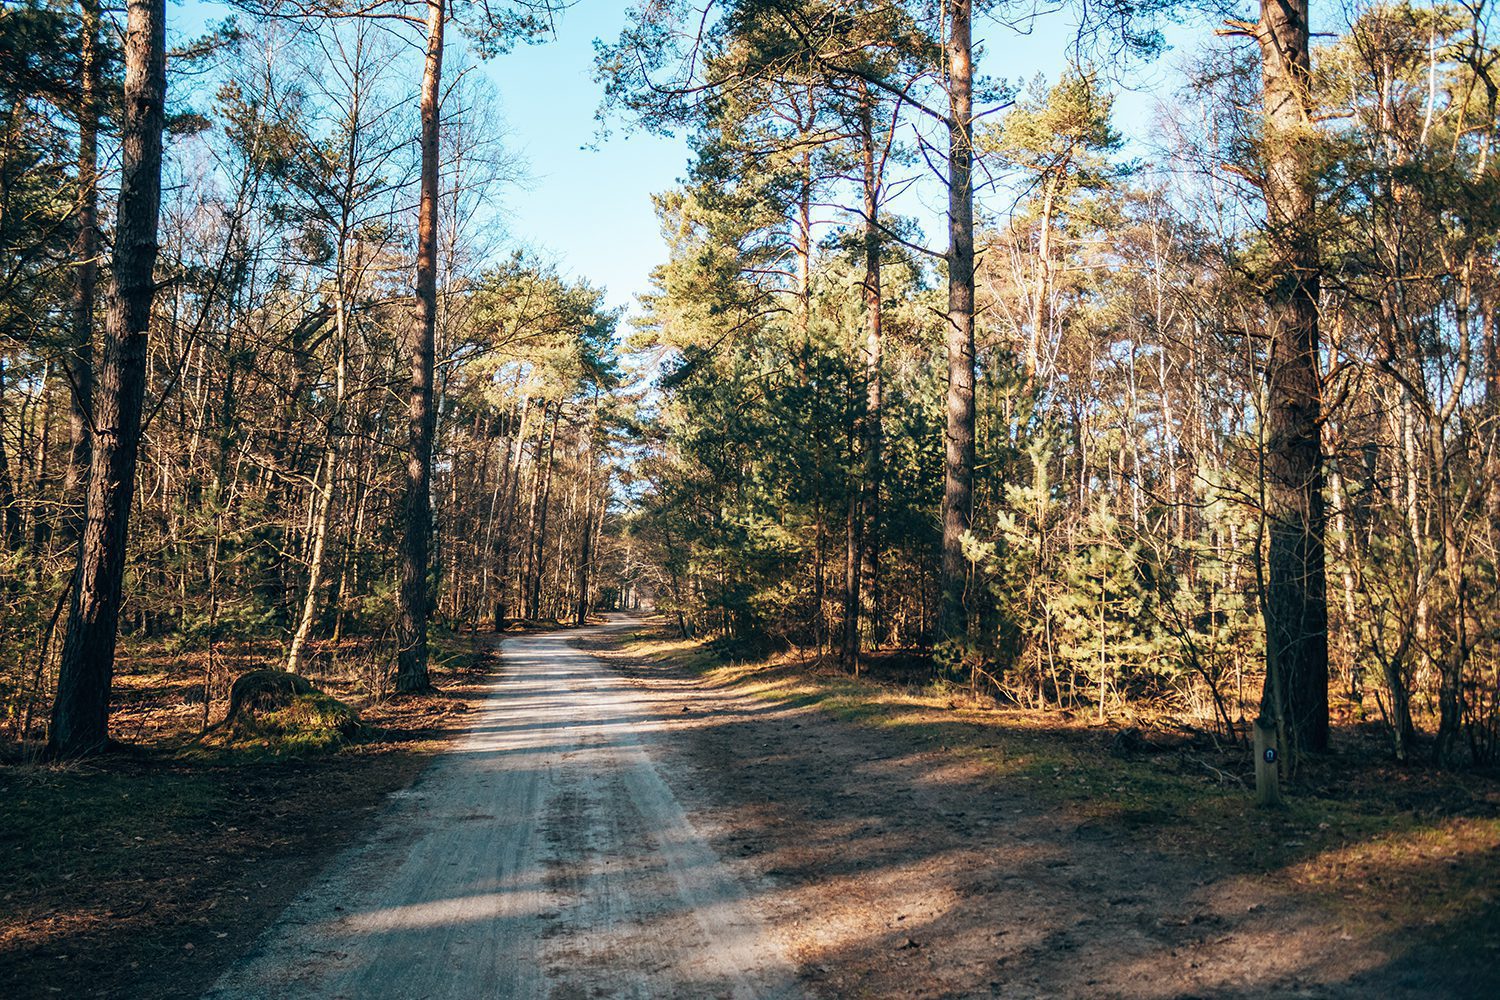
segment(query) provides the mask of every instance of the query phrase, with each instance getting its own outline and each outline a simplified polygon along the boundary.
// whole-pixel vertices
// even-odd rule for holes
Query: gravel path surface
[[[493,678],[468,735],[408,790],[396,796],[373,838],[347,851],[283,915],[246,959],[228,972],[207,995],[212,1000],[316,997],[361,1000],[441,998],[789,998],[801,996],[793,968],[757,910],[758,888],[730,871],[692,824],[658,769],[656,746],[662,727],[651,697],[570,644],[594,630],[507,638],[502,672]]]

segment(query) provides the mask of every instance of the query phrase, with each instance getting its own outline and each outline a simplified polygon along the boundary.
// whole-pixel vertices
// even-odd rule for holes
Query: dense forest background
[[[1255,22],[1228,20],[1213,5],[1100,3],[1040,12],[1024,4],[736,2],[703,13],[687,3],[649,4],[597,51],[605,123],[688,135],[694,156],[683,185],[655,201],[670,250],[631,332],[602,295],[497,240],[495,202],[513,171],[486,87],[463,67],[547,31],[546,8],[392,3],[244,3],[239,17],[164,57],[162,196],[141,366],[141,428],[118,613],[119,664],[167,651],[200,672],[205,725],[247,664],[358,672],[371,693],[388,691],[414,615],[453,628],[495,627],[510,619],[586,620],[590,610],[647,602],[741,656],[799,650],[853,673],[896,656],[1003,702],[1118,718],[1155,713],[1241,740],[1266,711],[1293,746],[1321,747],[1328,719],[1382,727],[1402,760],[1431,748],[1445,764],[1494,764],[1500,752],[1500,350],[1496,139],[1500,68],[1488,3],[1465,3],[1267,4]],[[122,174],[150,159],[128,69],[149,65],[150,46],[126,29],[162,7],[26,0],[0,11],[0,644],[0,718],[11,741],[45,741],[79,604],[94,503],[100,395],[119,396],[116,306],[125,301]],[[1057,74],[1018,81],[974,72],[970,17],[988,70],[1041,16],[1070,19]],[[1175,47],[1150,130],[1124,137],[1112,111],[1124,69],[1162,56],[1167,26]]]
[[[862,651],[936,647],[934,671],[1023,706],[1085,710],[1101,721],[1150,707],[1240,737],[1268,693],[1266,629],[1274,623],[1278,489],[1286,489],[1288,353],[1277,329],[1290,285],[1314,310],[1305,397],[1297,402],[1316,456],[1299,483],[1309,544],[1290,571],[1323,615],[1295,619],[1326,644],[1326,688],[1336,720],[1382,724],[1404,760],[1419,733],[1440,733],[1439,755],[1492,763],[1497,746],[1497,409],[1500,351],[1495,325],[1495,59],[1486,4],[1323,4],[1291,126],[1276,121],[1265,21],[1188,32],[1148,133],[1127,144],[1114,122],[1110,67],[1155,53],[1160,38],[1142,30],[1147,4],[1105,10],[1078,35],[1074,64],[1050,79],[979,81],[972,137],[977,199],[972,514],[962,537],[964,626],[943,626],[945,423],[952,415],[952,246],[930,246],[911,216],[914,186],[952,186],[946,129],[951,75],[917,22],[891,6],[808,57],[811,21],[728,23],[707,45],[693,35],[643,70],[626,43],[606,62],[618,101],[649,125],[690,128],[698,152],[690,184],[657,200],[673,248],[634,344],[665,359],[637,470],[647,480],[632,527],[663,574],[659,605],[680,610],[686,624],[744,644],[838,651],[852,671]],[[1305,199],[1293,212],[1266,202],[1290,185]],[[991,21],[987,45],[1021,44]],[[705,48],[706,66],[684,69]]]
[[[234,674],[259,663],[303,672],[356,671],[372,694],[391,689],[402,551],[421,149],[408,24],[310,15],[301,19],[243,16],[170,54],[160,251],[145,378],[147,387],[121,617],[121,663],[166,649],[202,671],[204,723],[220,712]],[[575,619],[581,591],[612,598],[625,568],[597,581],[582,570],[613,564],[610,459],[619,427],[617,320],[600,293],[499,244],[494,194],[514,178],[490,93],[460,66],[442,92],[433,408],[431,616],[453,629],[504,616]],[[25,3],[0,13],[7,130],[0,167],[0,230],[5,259],[0,494],[3,528],[0,699],[11,738],[43,736],[69,614],[88,476],[89,392],[99,370],[104,290],[81,292],[82,204],[99,197],[98,264],[107,271],[122,101],[121,26],[90,4]],[[90,70],[80,63],[80,32],[97,32]],[[79,129],[97,129],[99,150],[80,149]],[[95,96],[82,96],[74,81],[97,72]]]

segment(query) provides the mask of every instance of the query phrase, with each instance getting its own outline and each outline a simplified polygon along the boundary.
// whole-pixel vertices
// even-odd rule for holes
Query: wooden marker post
[[[1254,745],[1257,803],[1261,806],[1274,807],[1282,804],[1279,786],[1279,753],[1277,747],[1277,733],[1275,723],[1263,715],[1254,720]]]

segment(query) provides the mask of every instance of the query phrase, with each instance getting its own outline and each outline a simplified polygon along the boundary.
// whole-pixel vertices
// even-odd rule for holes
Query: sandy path
[[[693,825],[658,770],[656,741],[663,727],[650,697],[568,643],[588,631],[508,639],[502,672],[491,681],[468,736],[393,803],[374,838],[346,852],[284,913],[247,959],[226,973],[208,998],[326,998],[414,1000],[418,998],[761,997],[799,997],[794,971],[759,913],[754,887],[733,875]]]

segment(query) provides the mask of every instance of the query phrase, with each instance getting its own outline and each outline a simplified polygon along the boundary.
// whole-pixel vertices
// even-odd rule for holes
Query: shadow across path
[[[394,797],[374,836],[344,853],[279,919],[248,958],[227,973],[207,996],[215,1000],[262,998],[481,998],[588,997],[788,998],[800,996],[794,969],[768,932],[750,887],[733,875],[691,823],[658,770],[655,751],[662,727],[647,698],[592,657],[568,644],[586,631],[505,638],[501,672],[491,680],[470,732],[411,787]]]

